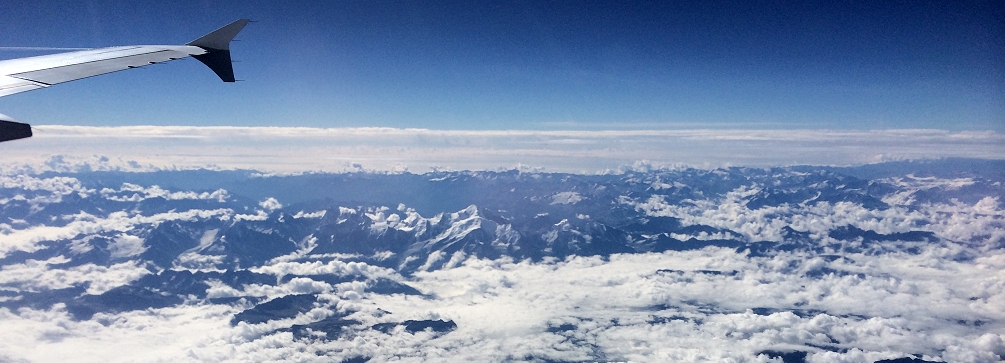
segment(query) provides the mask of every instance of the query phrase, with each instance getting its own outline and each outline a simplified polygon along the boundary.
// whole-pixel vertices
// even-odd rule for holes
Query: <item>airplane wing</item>
[[[234,82],[235,78],[232,65],[229,46],[230,42],[250,21],[246,19],[240,19],[185,45],[144,45],[103,48],[0,61],[0,97],[27,91],[45,88],[52,85],[138,67],[170,61],[191,56],[205,64],[225,82]],[[32,133],[29,125],[19,122],[8,116],[0,114],[0,142],[30,137]]]

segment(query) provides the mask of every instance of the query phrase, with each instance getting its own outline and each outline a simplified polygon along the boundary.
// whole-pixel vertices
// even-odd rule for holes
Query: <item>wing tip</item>
[[[189,43],[186,45],[196,46],[206,50],[206,54],[196,55],[192,56],[203,63],[216,73],[224,82],[235,82],[235,79],[232,62],[230,55],[229,44],[233,39],[247,24],[251,22],[249,19],[239,19]]]
[[[239,19],[214,31],[188,43],[186,45],[197,46],[209,50],[229,50],[229,44],[233,39],[250,21],[249,19]]]

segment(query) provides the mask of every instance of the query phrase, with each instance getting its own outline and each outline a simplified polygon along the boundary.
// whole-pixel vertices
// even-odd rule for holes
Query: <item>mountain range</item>
[[[281,360],[387,361],[406,356],[349,344],[368,337],[421,336],[425,345],[469,334],[463,320],[432,308],[404,314],[393,307],[404,302],[433,303],[453,294],[443,274],[509,264],[555,267],[581,263],[612,266],[627,258],[667,259],[661,269],[640,270],[638,290],[648,302],[625,307],[610,301],[607,309],[627,309],[628,317],[610,317],[606,309],[585,312],[573,320],[552,316],[527,326],[560,342],[527,353],[495,355],[500,360],[557,361],[635,360],[660,354],[635,356],[604,342],[588,329],[605,318],[607,328],[718,324],[714,317],[746,315],[775,319],[837,319],[830,325],[893,324],[926,336],[943,334],[930,320],[912,321],[896,308],[891,310],[851,307],[830,297],[856,298],[854,285],[885,279],[915,286],[886,288],[894,295],[909,294],[908,305],[924,302],[934,288],[908,268],[901,276],[876,266],[886,259],[935,260],[970,266],[1002,264],[1005,246],[1005,217],[999,200],[1005,190],[1005,162],[970,160],[893,163],[844,168],[816,167],[641,170],[605,175],[476,171],[382,174],[374,173],[267,175],[252,171],[181,170],[146,173],[92,172],[0,176],[0,308],[9,319],[23,319],[34,312],[57,312],[76,324],[95,321],[108,328],[128,313],[154,314],[182,307],[221,308],[220,319],[246,343],[278,336],[306,344]],[[946,292],[951,312],[938,311],[933,319],[950,322],[953,331],[981,344],[960,347],[932,337],[886,343],[871,338],[820,332],[768,339],[742,347],[721,346],[722,357],[789,362],[860,358],[873,361],[992,361],[1005,358],[1000,329],[1005,328],[1001,272],[991,270],[972,276],[985,284],[982,291]],[[675,288],[741,281],[771,285],[789,276],[812,282],[836,280],[851,281],[841,294],[822,289],[804,297],[749,302],[667,296],[641,282],[673,280]],[[706,266],[685,266],[696,254],[728,256]],[[480,289],[508,291],[523,282],[502,279]],[[753,339],[738,325],[730,339]],[[952,349],[978,351],[969,360]],[[813,287],[784,290],[802,296]],[[20,356],[16,349],[6,347],[9,359]],[[433,360],[460,355],[419,356]]]

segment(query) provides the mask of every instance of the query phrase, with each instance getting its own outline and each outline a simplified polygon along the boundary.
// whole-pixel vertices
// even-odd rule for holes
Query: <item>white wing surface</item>
[[[27,91],[48,87],[52,85],[133,68],[170,61],[191,56],[199,60],[211,69],[225,82],[235,82],[229,47],[229,43],[243,27],[250,22],[246,18],[234,22],[185,45],[144,45],[103,48],[7,60],[0,60],[0,97]],[[16,121],[8,116],[0,114],[0,142],[30,137],[31,133],[30,126]]]

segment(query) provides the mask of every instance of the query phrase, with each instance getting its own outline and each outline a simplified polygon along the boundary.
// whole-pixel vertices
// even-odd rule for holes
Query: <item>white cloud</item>
[[[313,219],[320,218],[324,217],[326,215],[327,211],[328,210],[321,210],[315,212],[309,213],[305,213],[302,211],[300,211],[294,215],[293,216],[294,219],[305,218]]]
[[[179,220],[192,221],[202,219],[218,218],[224,220],[228,220],[236,217],[231,209],[216,209],[212,210],[191,210],[179,212],[173,211],[145,216],[131,212],[120,211],[110,213],[104,217],[95,216],[82,212],[76,215],[66,216],[72,221],[62,226],[51,226],[41,225],[20,229],[7,228],[5,224],[0,224],[0,236],[4,238],[4,243],[0,244],[0,256],[16,250],[31,252],[38,250],[37,242],[74,238],[80,235],[88,235],[106,232],[127,232],[133,229],[138,225],[147,224],[155,226],[161,222]]]
[[[95,320],[77,322],[60,306],[48,311],[28,310],[13,313],[6,309],[0,309],[0,320],[5,328],[1,331],[0,352],[18,358],[36,362],[84,361],[91,362],[162,361],[197,361],[186,353],[192,349],[225,343],[231,329],[228,323],[231,314],[235,313],[234,308],[222,305],[179,306],[171,308],[131,312],[113,315],[97,314]]]
[[[650,166],[668,166],[684,164],[700,167],[735,165],[760,166],[802,164],[847,165],[906,159],[950,157],[1001,158],[1005,153],[1005,135],[994,132],[953,132],[941,130],[879,130],[857,131],[815,130],[708,130],[545,131],[495,130],[448,130],[369,128],[332,128],[139,126],[104,127],[37,125],[35,137],[3,151],[8,158],[0,166],[0,174],[17,174],[29,171],[125,170],[130,171],[184,168],[242,168],[284,173],[310,171],[350,171],[371,170],[397,173],[407,169],[419,172],[432,168],[486,170],[530,165],[550,171],[591,173],[612,170],[645,159]]]
[[[267,220],[269,215],[265,212],[261,210],[256,210],[256,214],[238,214],[234,215],[234,221],[240,221],[244,220],[255,221],[262,221]]]
[[[435,264],[444,258],[445,253],[441,251],[435,251],[430,253],[427,258],[424,264],[419,267],[418,270],[423,271],[429,270]]]
[[[0,188],[22,189],[32,191],[47,191],[56,194],[65,195],[73,193],[79,193],[85,196],[94,192],[94,189],[88,189],[83,187],[79,180],[71,177],[61,177],[39,178],[28,175],[0,175]]]
[[[211,192],[201,192],[201,193],[189,191],[183,192],[172,192],[155,185],[147,188],[137,185],[129,183],[123,183],[122,187],[118,190],[108,188],[104,188],[99,192],[104,198],[115,201],[126,202],[137,202],[152,198],[163,198],[169,200],[182,200],[186,199],[197,200],[216,200],[219,202],[225,202],[229,195],[226,190],[221,189]]]
[[[810,233],[814,240],[825,242],[833,241],[827,234],[835,228],[849,225],[883,234],[917,231],[931,231],[939,238],[959,242],[981,241],[980,244],[992,245],[997,241],[1005,240],[1005,212],[998,203],[998,198],[989,196],[972,205],[957,202],[950,204],[943,203],[905,206],[897,205],[887,209],[870,209],[856,203],[846,202],[819,202],[803,205],[787,204],[750,209],[746,204],[747,198],[757,193],[760,189],[743,186],[726,194],[722,200],[686,200],[682,203],[674,204],[666,202],[663,195],[655,194],[643,202],[623,197],[620,202],[633,206],[651,216],[666,216],[679,218],[684,225],[705,225],[733,230],[742,234],[750,241],[782,241],[782,230],[786,227]]]
[[[276,286],[253,284],[235,288],[210,280],[211,297],[263,296],[269,299],[290,294],[320,293],[318,305],[303,314],[266,323],[229,325],[231,314],[247,307],[192,303],[170,308],[97,315],[90,321],[73,321],[59,306],[47,311],[24,309],[14,313],[0,308],[0,321],[7,329],[0,330],[0,350],[9,357],[41,361],[86,360],[254,361],[273,360],[333,361],[359,356],[371,357],[375,361],[501,361],[533,358],[558,360],[705,361],[767,362],[767,357],[754,355],[764,349],[809,348],[810,362],[870,361],[920,354],[953,362],[994,362],[1003,349],[999,326],[1005,319],[1005,255],[998,251],[970,262],[935,259],[946,247],[931,245],[921,254],[845,254],[846,259],[827,260],[800,253],[784,253],[774,257],[751,257],[729,249],[711,248],[695,251],[568,258],[538,262],[468,258],[443,270],[419,272],[408,282],[430,296],[367,294],[365,282],[357,281],[332,285],[300,277]],[[362,322],[356,336],[334,341],[295,340],[291,334],[274,330],[329,317],[335,310],[352,312],[348,318]],[[383,274],[398,279],[392,271],[355,262],[279,262],[254,271],[272,274]],[[457,323],[457,330],[447,333],[364,330],[370,324],[408,320],[447,319]],[[864,274],[810,276],[805,273],[824,267]],[[838,349],[834,352],[811,348],[807,344]],[[982,321],[983,325],[956,323]]]
[[[223,263],[226,256],[222,255],[209,255],[201,253],[211,246],[217,240],[217,236],[220,230],[218,229],[210,229],[203,232],[199,240],[199,245],[181,253],[174,262],[174,268],[205,271],[216,271],[218,266]]]
[[[76,194],[82,198],[87,198],[96,191],[83,187],[80,181],[71,177],[61,177],[39,178],[28,175],[4,175],[0,171],[0,189],[19,189],[24,191],[35,192],[27,197],[22,194],[15,195],[11,198],[0,199],[0,205],[6,204],[13,200],[22,200],[28,202],[33,213],[43,209],[45,205],[61,202],[63,197],[72,194]]]
[[[552,196],[552,201],[550,204],[554,205],[559,204],[574,204],[584,199],[586,199],[577,192],[560,192]]]
[[[34,260],[29,260],[22,264],[4,265],[0,271],[0,284],[14,287],[22,291],[36,291],[67,288],[88,283],[87,294],[100,294],[113,288],[136,280],[151,272],[131,261],[119,263],[106,267],[89,263],[84,265],[66,268],[49,268],[49,265],[66,263],[71,260],[61,256],[42,261]]]
[[[207,293],[207,298],[236,297],[250,296],[257,297],[266,297],[270,299],[293,294],[305,294],[327,292],[334,291],[353,290],[353,283],[340,284],[336,286],[306,278],[299,277],[292,279],[284,284],[276,285],[251,284],[243,285],[241,290],[236,289],[217,280],[211,280],[207,281],[208,286]],[[347,289],[344,285],[349,286]]]
[[[692,239],[702,241],[719,240],[734,239],[736,236],[731,233],[723,232],[718,232],[710,233],[702,231],[697,234],[689,234],[669,233],[670,237],[678,240],[685,241]]]
[[[956,321],[1001,321],[1005,316],[1005,306],[995,300],[1005,297],[1005,284],[995,281],[1002,272],[966,263],[942,261],[932,266],[925,255],[847,256],[858,264],[830,263],[798,254],[769,258],[750,258],[727,249],[711,248],[699,251],[613,256],[606,262],[597,257],[575,257],[559,262],[542,264],[471,259],[453,269],[417,273],[412,285],[437,296],[431,301],[403,295],[371,297],[378,305],[397,314],[435,313],[458,323],[458,330],[421,346],[449,347],[442,357],[480,356],[476,349],[491,346],[495,352],[537,352],[550,355],[592,354],[590,344],[605,352],[605,359],[643,361],[731,359],[750,361],[755,352],[765,349],[817,345],[851,349],[845,353],[812,352],[811,361],[897,358],[918,352],[938,357],[943,350],[975,351],[985,357],[998,346],[991,328],[960,325]],[[854,275],[813,277],[787,271],[794,264],[810,269],[828,265],[832,268],[865,268],[865,279]],[[568,331],[548,332],[548,328],[569,323]],[[761,315],[749,311],[754,308],[778,309]],[[704,273],[699,270],[738,271],[720,274]],[[792,309],[809,311],[804,317],[787,311]],[[653,316],[667,318],[664,322],[652,324]],[[577,338],[575,344],[555,336]],[[657,274],[660,269],[680,270]],[[983,361],[969,358],[954,361]],[[987,296],[974,301],[972,296]]]
[[[303,262],[290,262],[284,261],[265,266],[248,269],[253,272],[275,275],[280,278],[286,275],[335,275],[339,276],[356,275],[360,275],[373,278],[380,277],[392,278],[398,274],[392,270],[381,267],[369,265],[362,262],[344,262],[337,260],[333,260],[325,263],[319,261]]]
[[[282,208],[282,204],[274,198],[270,197],[259,203],[259,206],[268,211],[271,211]]]
[[[113,240],[108,246],[112,258],[124,258],[136,256],[143,253],[147,248],[144,244],[144,240],[140,237],[122,234],[116,237]]]

